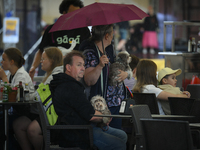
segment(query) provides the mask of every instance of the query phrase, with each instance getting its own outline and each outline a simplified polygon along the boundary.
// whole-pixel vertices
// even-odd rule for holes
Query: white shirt
[[[46,84],[50,84],[50,81],[53,80],[53,76],[54,74],[63,73],[64,69],[63,71],[63,64],[62,66],[58,66],[54,68],[51,74],[44,83],[46,86]]]
[[[22,81],[22,85],[24,89],[25,87],[25,83],[28,83],[28,87],[30,95],[34,93],[35,90],[34,87],[33,83],[29,75],[25,70],[23,66],[22,67],[18,69],[13,78],[10,84],[11,84],[11,88],[12,87],[19,85],[19,81]],[[11,74],[9,71],[7,75],[8,81],[9,79]]]
[[[142,93],[155,93],[156,97],[163,91],[161,89],[156,87],[152,84],[149,85],[147,85],[143,86]],[[157,101],[160,115],[165,115],[165,114],[159,101]]]

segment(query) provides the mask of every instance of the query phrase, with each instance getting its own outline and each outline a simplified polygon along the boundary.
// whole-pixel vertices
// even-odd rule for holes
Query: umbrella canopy
[[[63,30],[69,30],[83,27],[101,25],[106,25],[124,21],[135,20],[140,20],[148,16],[146,13],[139,8],[134,5],[123,4],[103,3],[96,3],[98,2],[91,4],[82,8],[66,14],[60,16],[51,29],[50,32],[58,31]]]

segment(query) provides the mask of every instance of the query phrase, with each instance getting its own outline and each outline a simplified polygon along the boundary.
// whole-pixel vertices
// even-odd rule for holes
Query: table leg
[[[8,148],[8,129],[9,131],[8,126],[8,107],[6,106],[5,105],[3,111],[4,109],[4,125],[5,131],[6,139],[4,147],[4,150],[7,150]]]

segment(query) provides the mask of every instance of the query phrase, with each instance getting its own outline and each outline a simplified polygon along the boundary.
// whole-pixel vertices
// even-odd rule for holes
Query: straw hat
[[[173,70],[171,68],[165,67],[167,68],[164,68],[158,72],[158,81],[160,82],[162,78],[166,76],[167,75],[174,74],[175,72],[176,76],[177,76],[181,74],[182,70],[181,69]]]

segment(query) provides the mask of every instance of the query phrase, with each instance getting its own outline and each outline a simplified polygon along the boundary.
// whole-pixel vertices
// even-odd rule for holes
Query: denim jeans
[[[126,134],[123,130],[118,129],[110,127],[105,127],[105,130],[101,129],[100,127],[96,127],[95,124],[91,124],[93,125],[93,135],[94,145],[98,147],[99,150],[126,150],[127,135]]]

